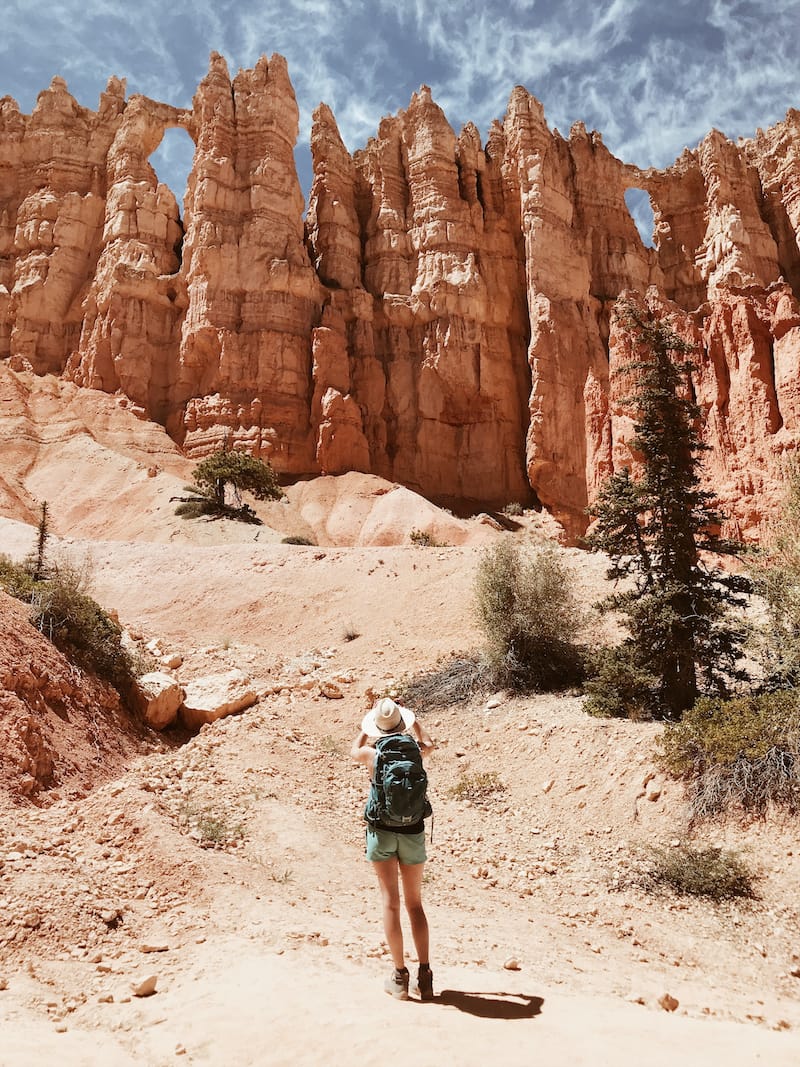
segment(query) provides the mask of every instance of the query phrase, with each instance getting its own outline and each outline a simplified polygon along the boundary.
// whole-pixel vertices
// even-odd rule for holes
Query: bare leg
[[[372,862],[379,882],[382,898],[382,908],[384,931],[394,965],[399,970],[404,967],[404,955],[403,938],[400,917],[400,902],[398,878],[398,862],[396,858]]]
[[[420,965],[429,963],[429,931],[427,919],[422,904],[422,883],[424,868],[424,863],[410,865],[399,864],[400,877],[402,881],[404,902],[411,924],[412,935]]]

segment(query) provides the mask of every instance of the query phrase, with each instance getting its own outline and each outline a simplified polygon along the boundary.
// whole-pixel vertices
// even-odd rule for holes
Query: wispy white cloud
[[[494,117],[501,117],[513,85],[523,83],[543,102],[549,122],[565,132],[576,119],[600,130],[612,152],[633,163],[666,165],[714,125],[735,138],[781,118],[787,107],[800,105],[800,78],[796,55],[797,0],[772,0],[767,18],[756,0],[675,0],[659,6],[648,0],[405,0],[171,0],[140,0],[133,6],[110,0],[53,0],[49,5],[33,5],[27,0],[7,0],[0,49],[0,92],[16,95],[27,110],[55,72],[64,75],[81,103],[93,108],[109,74],[128,77],[129,89],[187,107],[213,48],[225,54],[232,72],[275,50],[287,57],[300,108],[301,139],[307,140],[312,110],[321,99],[332,105],[346,143],[353,150],[374,133],[382,116],[406,106],[412,91],[425,81],[456,128],[471,119],[485,132]]]

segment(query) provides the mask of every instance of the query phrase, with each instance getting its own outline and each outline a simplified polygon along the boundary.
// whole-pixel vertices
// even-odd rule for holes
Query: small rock
[[[504,969],[511,971],[519,971],[522,969],[519,961],[516,957],[511,957],[507,958],[503,965]]]
[[[673,1012],[679,1007],[679,1001],[668,993],[665,993],[658,1001],[659,1006],[665,1011],[669,1012]]]
[[[109,994],[98,995],[98,1003],[113,1003],[114,999],[113,994]]]
[[[0,975],[0,991],[6,990],[8,987],[8,981],[6,977]]]
[[[134,996],[142,998],[153,995],[156,991],[157,983],[158,979],[156,975],[151,975],[139,981],[131,983],[131,990]]]
[[[542,793],[545,794],[549,793],[553,786],[555,781],[552,777],[544,783],[542,787]]]
[[[147,954],[150,953],[168,952],[169,946],[166,942],[160,941],[145,941],[140,944],[139,948],[140,952]]]
[[[55,1027],[55,1033],[66,1033],[68,1029],[67,1025],[63,1023],[58,1023]]]
[[[321,684],[319,689],[320,695],[328,699],[343,699],[343,693],[340,687],[333,682],[329,681],[326,681]]]

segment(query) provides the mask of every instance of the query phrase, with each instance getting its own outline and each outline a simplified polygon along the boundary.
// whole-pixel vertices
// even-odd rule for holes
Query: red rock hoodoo
[[[694,387],[702,410],[708,480],[737,533],[753,536],[781,498],[781,458],[800,443],[800,112],[738,144],[715,131],[665,171],[643,170],[618,160],[579,123],[566,139],[548,128],[541,105],[522,87],[513,90],[504,120],[492,124],[485,147],[472,124],[456,136],[426,86],[357,153],[348,153],[328,106],[315,111],[311,140],[314,175],[307,216],[293,158],[299,113],[284,58],[276,56],[230,78],[224,59],[215,53],[189,110],[126,94],[124,83],[112,77],[95,113],[78,105],[57,77],[26,116],[9,96],[0,99],[0,355],[14,367],[60,375],[87,387],[124,394],[143,415],[162,423],[190,456],[204,454],[226,437],[263,456],[286,476],[361,470],[399,481],[440,502],[542,502],[574,535],[585,527],[585,509],[610,471],[629,461],[630,419],[612,381],[625,349],[613,326],[613,307],[630,290],[669,313],[678,330],[696,343]],[[148,160],[168,127],[183,127],[197,145],[182,219],[173,193],[158,181]],[[655,216],[655,248],[645,247],[623,199],[632,186],[648,192]]]

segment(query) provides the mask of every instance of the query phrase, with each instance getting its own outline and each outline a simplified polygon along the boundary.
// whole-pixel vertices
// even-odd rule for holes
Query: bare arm
[[[356,736],[351,747],[351,755],[355,761],[365,766],[371,774],[374,766],[375,752],[374,747],[368,744],[368,735],[362,731]]]
[[[433,751],[435,747],[435,743],[425,729],[421,725],[419,721],[415,719],[412,728],[412,732],[422,751],[427,754]]]

